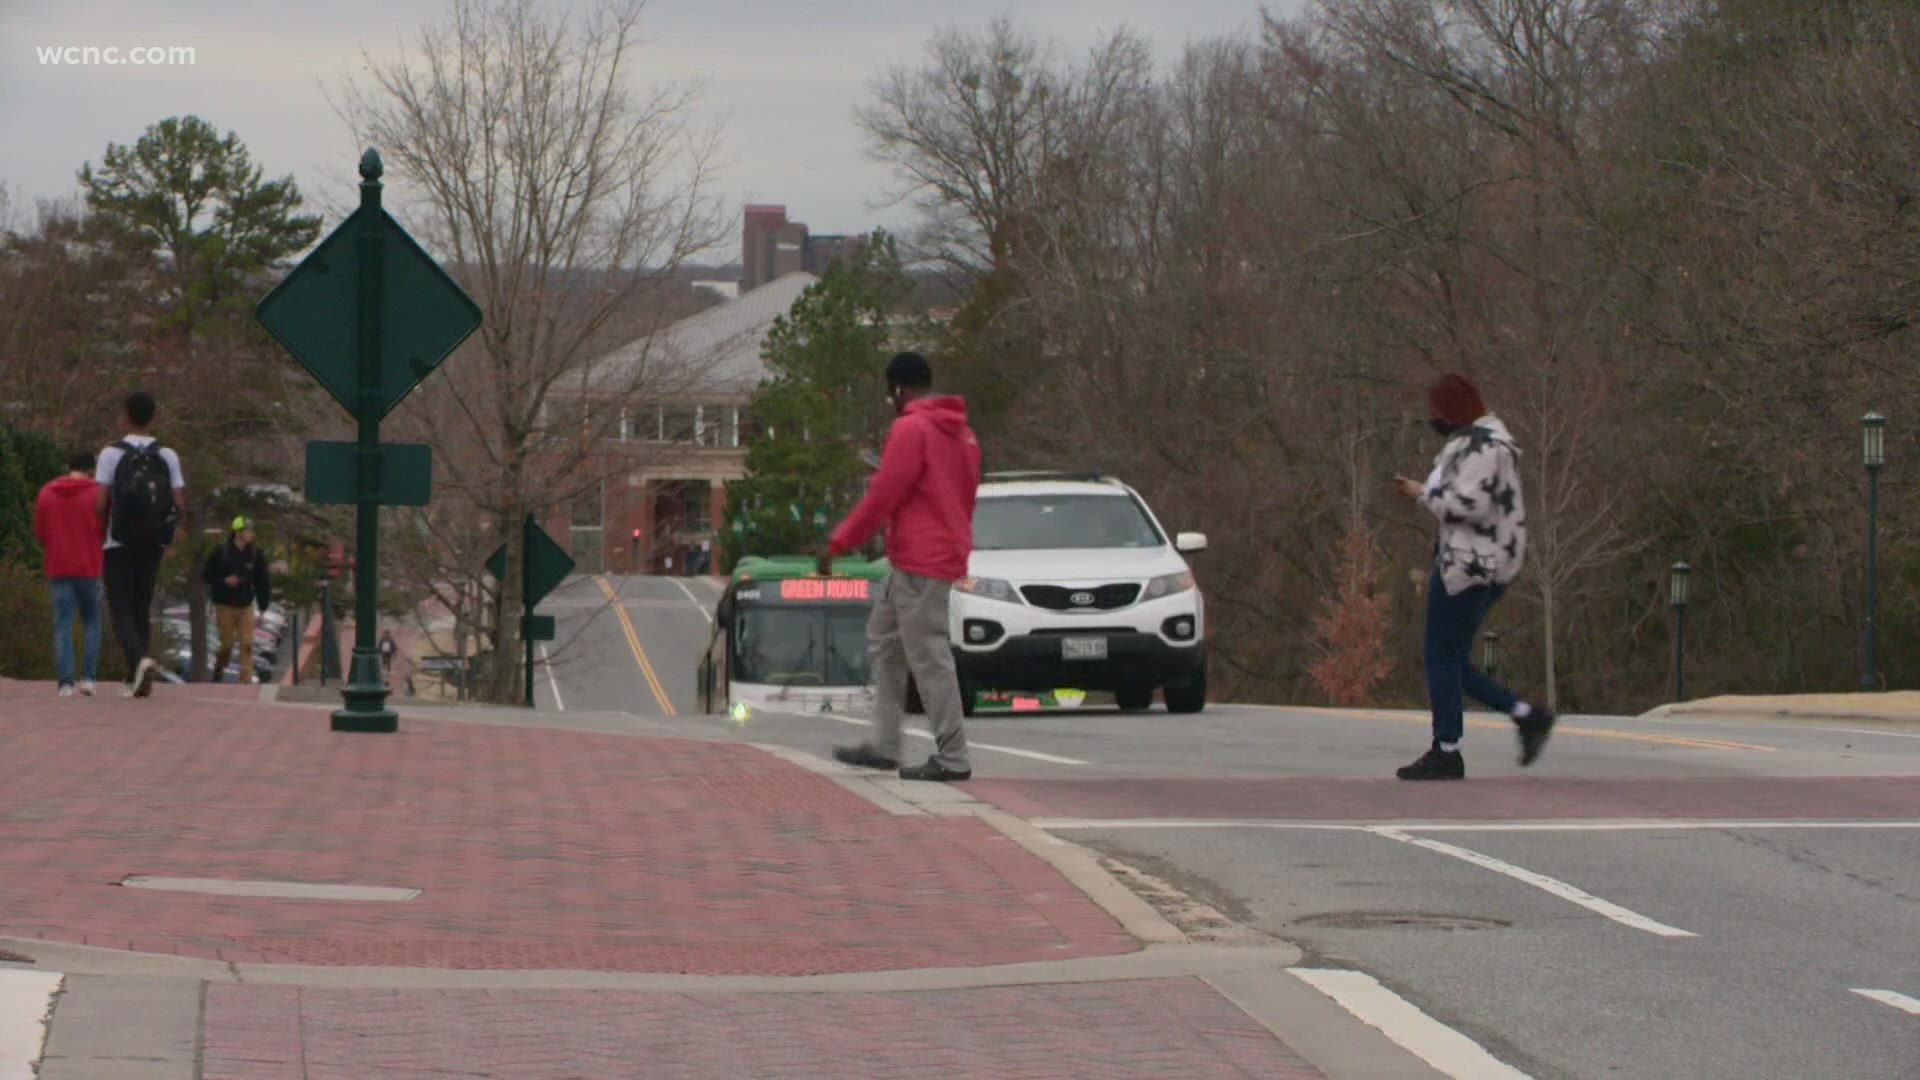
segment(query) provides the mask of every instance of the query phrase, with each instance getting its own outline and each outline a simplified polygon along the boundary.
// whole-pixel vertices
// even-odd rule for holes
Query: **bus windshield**
[[[797,605],[759,606],[743,603],[736,608],[733,629],[732,681],[751,684],[803,687],[824,686],[865,686],[868,675],[866,632],[868,613],[866,607]]]

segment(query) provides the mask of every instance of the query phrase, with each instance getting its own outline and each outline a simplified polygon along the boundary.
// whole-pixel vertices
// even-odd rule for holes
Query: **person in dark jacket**
[[[901,750],[902,719],[909,673],[919,687],[937,750],[923,765],[899,768],[898,776],[908,780],[965,781],[972,775],[962,723],[963,704],[948,636],[949,601],[955,583],[966,576],[972,547],[972,520],[980,477],[981,448],[967,421],[966,403],[959,397],[934,395],[931,365],[917,353],[901,353],[892,358],[886,369],[888,397],[898,416],[889,429],[879,464],[863,499],[834,532],[818,563],[821,575],[831,574],[833,558],[855,550],[884,527],[891,576],[874,604],[868,632],[875,693],[875,741],[836,749],[838,761],[866,768],[896,769]]]
[[[217,681],[237,646],[239,678],[241,682],[253,682],[253,637],[256,611],[264,612],[271,602],[269,573],[266,559],[256,546],[252,522],[244,516],[236,516],[231,523],[229,538],[210,554],[203,571],[203,577],[215,605],[220,644],[213,670],[213,679]]]
[[[77,691],[92,697],[101,640],[101,592],[103,527],[97,504],[98,485],[94,479],[95,454],[83,450],[70,455],[67,474],[48,482],[37,495],[33,519],[34,532],[44,551],[44,567],[51,591],[57,691],[61,697],[72,696],[76,688],[72,627],[76,615],[83,627],[83,653]]]

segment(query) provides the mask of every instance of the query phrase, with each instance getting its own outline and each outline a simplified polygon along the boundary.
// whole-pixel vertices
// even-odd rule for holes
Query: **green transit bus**
[[[833,563],[831,577],[819,576],[815,558],[801,556],[747,557],[737,565],[716,610],[713,633],[698,670],[698,696],[703,713],[731,713],[736,720],[761,707],[786,712],[868,712],[871,702],[866,628],[873,602],[890,571],[885,560],[842,559]]]

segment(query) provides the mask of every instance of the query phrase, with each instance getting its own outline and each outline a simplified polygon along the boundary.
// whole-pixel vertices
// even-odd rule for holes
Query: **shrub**
[[[1371,531],[1357,515],[1351,522],[1341,550],[1333,591],[1325,613],[1315,620],[1324,655],[1309,668],[1310,675],[1336,706],[1361,706],[1371,704],[1374,692],[1390,677],[1393,665],[1386,646],[1391,612],[1390,597],[1377,587],[1374,538]]]
[[[55,677],[51,633],[52,621],[51,598],[40,568],[0,561],[0,678],[51,680]],[[101,617],[103,626],[97,679],[102,683],[125,680],[127,672],[106,615],[103,596]],[[80,660],[80,626],[77,618],[74,629],[76,666]]]

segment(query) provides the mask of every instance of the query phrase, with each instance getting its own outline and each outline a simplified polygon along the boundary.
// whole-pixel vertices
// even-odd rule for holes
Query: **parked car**
[[[1207,645],[1204,602],[1186,555],[1206,550],[1207,537],[1193,532],[1170,537],[1136,491],[1112,477],[1042,473],[987,475],[979,489],[969,576],[956,586],[948,625],[965,702],[970,709],[978,690],[1048,691],[1062,687],[1112,692],[1121,708],[1131,711],[1149,709],[1158,690],[1173,713],[1200,713],[1207,700]]]

